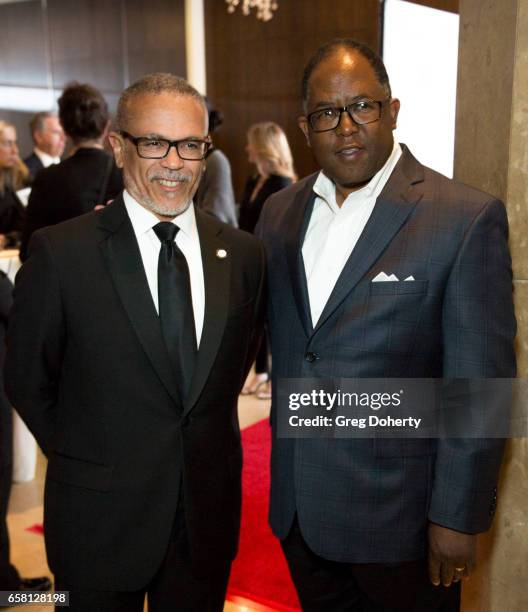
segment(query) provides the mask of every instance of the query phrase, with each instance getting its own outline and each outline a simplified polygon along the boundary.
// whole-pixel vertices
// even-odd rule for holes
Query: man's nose
[[[174,168],[182,168],[184,164],[184,160],[179,156],[176,146],[171,146],[168,153],[167,153],[166,157],[161,160],[163,166]]]
[[[341,114],[339,123],[336,129],[337,132],[341,134],[346,135],[358,132],[359,128],[358,124],[353,120],[349,110],[344,110]]]

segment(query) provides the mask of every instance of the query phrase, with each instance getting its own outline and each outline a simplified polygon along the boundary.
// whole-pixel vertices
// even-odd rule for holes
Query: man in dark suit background
[[[303,80],[304,113],[298,122],[322,170],[269,198],[256,232],[266,242],[269,276],[269,313],[274,379],[272,470],[270,523],[280,540],[304,609],[308,611],[336,610],[443,612],[459,610],[460,580],[469,576],[475,565],[476,534],[489,528],[496,506],[496,486],[503,448],[502,440],[468,439],[290,439],[277,437],[278,411],[287,407],[277,405],[277,379],[285,378],[461,378],[514,377],[515,369],[511,263],[507,243],[507,220],[503,204],[491,196],[448,179],[421,165],[406,147],[393,141],[400,102],[391,97],[389,80],[381,59],[365,46],[349,39],[331,42],[318,50],[306,67]]]
[[[31,180],[34,180],[38,172],[44,168],[60,162],[65,146],[65,135],[62,127],[56,114],[51,112],[40,112],[33,117],[30,123],[30,129],[32,138],[35,144],[34,151],[23,161],[29,169]]]
[[[109,135],[117,163],[124,170],[125,192],[105,209],[35,232],[29,257],[18,275],[8,337],[7,392],[48,457],[45,500],[45,528],[48,562],[56,577],[56,589],[70,590],[71,611],[141,611],[146,592],[150,611],[194,610],[202,612],[222,610],[230,565],[237,549],[241,496],[241,442],[236,411],[237,397],[254,355],[264,275],[264,254],[261,244],[253,237],[221,223],[193,208],[192,199],[202,174],[208,145],[207,114],[203,99],[184,79],[164,73],[145,76],[126,90],[120,99],[116,121],[118,130]]]
[[[25,578],[21,577],[17,569],[10,561],[10,546],[9,535],[6,521],[12,481],[13,455],[13,434],[12,409],[5,395],[4,388],[3,368],[5,353],[5,338],[8,316],[12,303],[12,284],[4,272],[0,270],[0,591],[33,590],[45,591],[51,589],[51,582],[48,577]]]
[[[68,158],[41,171],[33,183],[26,211],[26,217],[20,245],[20,258],[23,263],[28,255],[29,242],[33,233],[41,228],[53,225],[92,211],[96,205],[115,198],[123,189],[122,173],[116,166],[112,156],[105,149],[110,121],[110,116],[107,103],[101,92],[90,84],[73,82],[65,87],[58,101],[60,122],[71,145]]]

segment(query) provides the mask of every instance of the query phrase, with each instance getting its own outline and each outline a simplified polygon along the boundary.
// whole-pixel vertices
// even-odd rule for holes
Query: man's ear
[[[40,147],[41,144],[43,139],[42,137],[42,133],[38,130],[31,136],[33,136],[33,140],[34,142],[37,147]]]
[[[311,146],[309,132],[308,119],[304,116],[299,116],[298,119],[298,125],[301,130],[306,138],[307,144],[310,148]]]
[[[119,168],[123,168],[124,164],[124,153],[125,143],[123,137],[118,133],[114,131],[110,131],[108,135],[108,139],[112,148],[116,164]]]
[[[397,125],[397,120],[400,108],[400,103],[399,99],[395,98],[394,98],[390,100],[389,110],[391,115],[392,123],[392,130],[396,129]]]

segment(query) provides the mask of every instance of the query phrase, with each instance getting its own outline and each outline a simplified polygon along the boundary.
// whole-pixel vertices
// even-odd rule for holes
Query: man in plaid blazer
[[[364,45],[348,39],[330,42],[318,51],[306,67],[303,82],[304,115],[298,121],[322,171],[268,198],[257,230],[267,248],[269,277],[269,314],[274,382],[272,472],[270,520],[273,531],[280,539],[304,610],[334,610],[443,612],[459,610],[460,580],[469,576],[475,565],[476,534],[488,530],[496,507],[496,485],[504,447],[501,440],[465,439],[278,439],[277,381],[282,378],[474,378],[515,377],[513,342],[516,326],[512,302],[511,262],[507,244],[507,220],[504,205],[493,197],[449,179],[421,165],[406,147],[393,142],[400,101],[392,98],[389,81],[381,59]]]

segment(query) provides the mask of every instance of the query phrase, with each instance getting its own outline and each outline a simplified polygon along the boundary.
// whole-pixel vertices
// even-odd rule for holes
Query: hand
[[[113,199],[109,199],[106,203],[107,204],[99,204],[94,207],[94,210],[99,210],[103,209],[107,206],[111,204],[113,201]]]
[[[462,579],[467,580],[474,569],[476,564],[476,535],[467,534],[443,527],[430,522],[428,529],[429,550],[428,557],[429,574],[431,582],[436,586],[443,584],[446,588]]]

